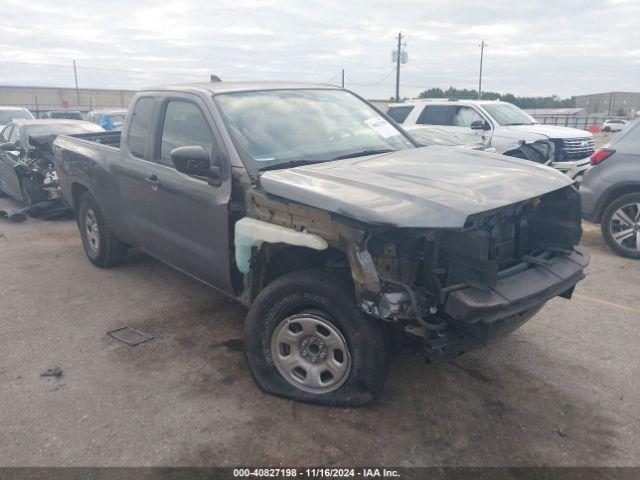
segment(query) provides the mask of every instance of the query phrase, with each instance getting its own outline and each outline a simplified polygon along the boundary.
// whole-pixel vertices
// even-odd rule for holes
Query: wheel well
[[[618,198],[624,195],[631,193],[640,193],[640,184],[629,184],[620,186],[613,189],[609,192],[601,199],[598,208],[597,222],[601,222],[604,211],[610,203],[614,201]]]
[[[329,268],[336,271],[343,271],[350,277],[348,262],[345,254],[338,250],[331,248],[321,251],[314,250],[309,248],[293,246],[282,244],[264,244],[260,252],[259,259],[260,267],[253,270],[252,274],[258,283],[258,288],[254,288],[251,297],[255,298],[259,292],[276,279],[286,274],[302,270]]]
[[[73,208],[76,212],[81,197],[84,193],[88,191],[88,189],[81,184],[77,183],[74,183],[71,188],[72,196]]]

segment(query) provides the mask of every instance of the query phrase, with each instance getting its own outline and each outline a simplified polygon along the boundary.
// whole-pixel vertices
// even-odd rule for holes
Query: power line
[[[362,83],[356,82],[349,77],[349,76],[345,74],[345,77],[349,80],[352,85],[359,86],[367,87],[379,85],[380,84],[385,80],[393,73],[395,72],[396,68],[394,67],[383,77],[380,79],[374,82],[370,83]]]
[[[106,71],[142,74],[149,73],[161,75],[192,77],[199,75],[199,73],[184,73],[160,71],[136,70],[115,68],[103,67],[81,66],[77,68],[84,70]],[[36,66],[62,68],[73,68],[69,65],[52,63],[25,62],[0,60],[0,63],[7,64]]]

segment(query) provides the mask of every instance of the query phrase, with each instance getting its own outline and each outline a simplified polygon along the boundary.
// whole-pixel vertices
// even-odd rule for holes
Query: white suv
[[[471,143],[482,141],[485,145],[494,147],[498,153],[524,158],[521,148],[523,144],[531,144],[542,141],[553,142],[552,157],[544,162],[574,178],[581,176],[589,167],[589,158],[594,151],[594,138],[590,132],[572,128],[540,124],[528,114],[512,104],[500,101],[429,99],[423,99],[390,105],[386,114],[405,127],[416,125],[423,127],[435,127],[455,136],[465,143]]]

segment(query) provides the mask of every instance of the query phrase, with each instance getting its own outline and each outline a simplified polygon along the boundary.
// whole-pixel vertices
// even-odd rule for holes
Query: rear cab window
[[[414,108],[414,106],[391,106],[387,111],[387,115],[398,123],[403,123]]]
[[[135,105],[132,115],[127,142],[129,150],[134,157],[142,159],[146,158],[149,137],[149,133],[152,121],[152,117],[155,101],[154,97],[145,96],[138,99]]]

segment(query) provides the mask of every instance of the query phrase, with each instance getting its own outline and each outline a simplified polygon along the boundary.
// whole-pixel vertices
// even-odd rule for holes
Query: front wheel
[[[608,205],[603,214],[601,222],[601,228],[603,236],[608,246],[616,253],[627,258],[640,259],[640,193],[631,193],[620,197],[616,199]]]
[[[320,270],[307,270],[286,274],[273,281],[258,295],[247,316],[244,333],[247,359],[255,380],[266,392],[296,400],[326,405],[350,407],[364,405],[373,401],[381,391],[387,376],[389,352],[389,345],[379,321],[365,316],[355,305],[353,290],[349,281],[339,276]]]
[[[120,264],[125,260],[127,252],[127,247],[116,238],[103,216],[101,211],[94,197],[87,191],[81,198],[78,209],[78,225],[80,232],[84,249],[89,260],[95,265],[102,268],[106,268]]]

